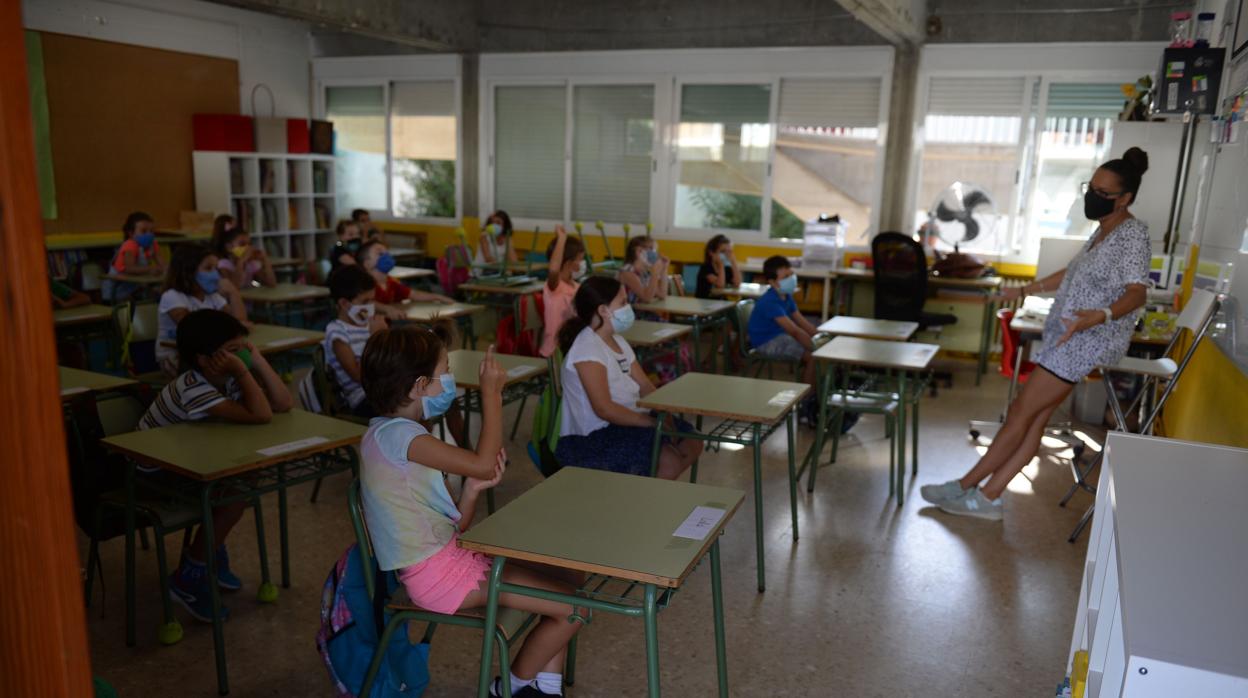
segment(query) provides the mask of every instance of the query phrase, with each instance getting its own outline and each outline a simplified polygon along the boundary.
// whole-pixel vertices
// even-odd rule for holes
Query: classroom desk
[[[975,385],[979,385],[987,368],[995,314],[995,295],[1004,283],[1004,278],[999,276],[981,277],[968,279],[951,277],[929,276],[928,281],[929,288],[969,291],[980,294],[983,298],[983,310],[981,318],[980,339]],[[842,284],[849,288],[849,297],[852,305],[852,286],[854,282],[874,282],[874,271],[869,269],[841,268],[836,270],[837,297],[840,298]]]
[[[492,628],[497,621],[499,593],[509,593],[569,603],[576,607],[643,618],[646,649],[648,694],[653,698],[661,695],[657,618],[709,551],[713,621],[719,697],[729,696],[718,539],[745,497],[739,490],[633,476],[567,466],[460,536],[459,546],[493,556],[485,614],[485,627]],[[508,559],[537,562],[594,575],[576,594],[566,595],[502,582],[502,572]],[[478,697],[486,698],[492,672],[493,633],[483,634]],[[601,589],[613,581],[629,590],[621,594],[608,594]],[[684,523],[693,524],[692,538],[673,535]],[[624,598],[638,586],[643,598]],[[713,511],[697,510],[703,506],[723,513],[716,522]],[[713,515],[695,520],[694,513]]]
[[[920,326],[915,322],[882,320],[841,315],[833,318],[817,327],[818,332],[838,336],[848,336],[872,339],[895,341],[909,341]]]
[[[83,394],[109,392],[126,389],[139,385],[139,382],[130,378],[60,366],[58,368],[59,376],[60,396],[62,401],[66,401]]]
[[[661,300],[634,304],[634,310],[671,316],[691,326],[695,369],[701,368],[700,353],[700,338],[702,330],[714,328],[727,322],[726,314],[735,310],[735,303],[730,301],[701,299],[692,297],[670,296]],[[725,353],[730,350],[730,333],[725,329],[724,340]],[[714,373],[717,367],[716,352],[712,348],[711,357],[711,369]]]
[[[815,442],[802,467],[811,467],[808,489],[812,491],[826,432],[829,427],[827,409],[836,370],[823,371],[823,363],[844,366],[880,369],[897,374],[897,399],[898,407],[896,476],[890,478],[890,483],[895,483],[898,507],[904,503],[904,477],[906,434],[906,415],[908,403],[914,400],[913,425],[914,474],[917,474],[918,432],[918,417],[917,402],[921,397],[921,391],[907,391],[907,374],[926,371],[939,349],[938,345],[838,336],[815,351],[813,355],[816,360],[819,409]],[[831,428],[840,429],[838,421]]]
[[[116,355],[117,341],[113,319],[114,308],[106,305],[89,304],[72,308],[53,310],[54,328],[58,341],[82,344],[84,353],[90,364],[89,353],[84,344],[93,340],[104,340],[107,344],[107,352],[110,363]]]
[[[255,323],[246,337],[266,358],[280,353],[320,345],[326,336],[323,332],[262,323]],[[161,344],[167,347],[176,347],[176,340],[162,339]]]
[[[661,353],[665,345],[672,344],[675,350],[679,353],[679,345],[692,330],[691,325],[643,320],[635,320],[631,328],[620,335],[634,348],[640,363],[645,364],[650,358]],[[677,355],[674,362],[677,375],[681,373],[683,360]]]
[[[106,322],[111,324],[113,308],[109,306],[94,304],[90,304],[71,308],[53,310],[54,325],[57,330],[85,324],[92,324]]]
[[[328,287],[291,283],[280,283],[272,287],[252,287],[240,290],[240,295],[244,301],[257,307],[258,312],[272,323],[276,321],[280,311],[284,311],[288,318],[291,314],[291,307],[312,300],[328,298],[329,292]]]
[[[475,333],[471,316],[485,310],[485,306],[461,303],[413,302],[406,302],[400,306],[406,314],[405,320],[427,324],[442,319],[454,319],[463,335],[463,348],[475,348],[476,344]]]
[[[833,284],[840,269],[828,266],[796,266],[792,267],[795,274],[799,279],[820,281],[822,285],[821,306],[821,321],[827,321],[831,314],[831,307]],[[761,274],[763,271],[764,259],[750,259],[741,265],[741,272],[756,274]],[[837,290],[839,294],[839,284]]]
[[[366,429],[360,425],[294,409],[287,413],[274,415],[270,424],[248,425],[214,421],[190,422],[103,438],[104,447],[126,456],[129,464],[126,481],[126,565],[127,645],[134,646],[135,558],[134,548],[136,467],[140,463],[183,476],[185,481],[176,486],[148,481],[144,486],[200,505],[202,514],[201,530],[208,550],[216,550],[211,514],[214,506],[233,502],[257,502],[259,497],[270,492],[278,493],[282,585],[289,588],[289,546],[286,491],[289,487],[347,470],[359,475],[355,449]],[[213,636],[219,695],[229,693],[223,626],[219,618],[221,601],[214,555],[206,561],[214,615]],[[277,589],[270,581],[261,520],[257,512],[258,543],[260,548],[262,581],[257,594],[262,602],[276,599]],[[177,624],[169,600],[165,601],[165,623]]]
[[[303,259],[291,257],[269,257],[270,266],[274,269],[275,275],[280,279],[284,278],[291,282],[297,276],[299,271],[307,262]]]
[[[720,288],[713,288],[711,291],[712,295],[719,297],[750,299],[756,299],[762,296],[770,286],[766,284],[756,283],[742,283],[735,286]]]
[[[420,248],[394,247],[388,248],[390,254],[396,259],[418,259],[423,258],[425,254],[425,250]]]
[[[423,279],[436,278],[437,272],[431,269],[405,266],[395,266],[388,275],[400,281],[405,282]]]
[[[123,283],[131,284],[138,287],[137,291],[125,300],[141,299],[150,292],[156,291],[158,296],[159,287],[165,282],[165,274],[132,274],[113,271],[104,276],[104,278],[118,284]],[[117,302],[115,291],[113,297],[109,298],[101,297],[106,302]]]
[[[521,315],[520,306],[525,296],[541,293],[545,286],[545,282],[539,281],[509,285],[500,282],[503,277],[488,277],[484,279],[475,279],[459,285],[458,289],[480,297],[483,303],[495,307],[501,318],[502,309],[509,307],[518,324]],[[516,331],[524,329],[517,326]]]
[[[710,432],[690,437],[713,443],[732,443],[751,447],[753,451],[755,516],[758,592],[765,591],[761,445],[779,426],[782,421],[787,422],[789,483],[793,540],[798,540],[795,457],[795,406],[811,391],[807,384],[694,372],[683,375],[639,400],[638,407],[656,411],[658,415],[652,458],[651,474],[656,473],[662,436],[678,434],[664,429],[665,415],[691,415],[723,419]],[[697,462],[690,471],[690,482],[696,481]]]

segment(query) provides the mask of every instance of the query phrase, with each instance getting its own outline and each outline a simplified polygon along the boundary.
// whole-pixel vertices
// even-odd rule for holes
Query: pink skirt
[[[456,536],[442,549],[427,559],[398,571],[398,578],[403,584],[412,603],[433,612],[451,614],[457,612],[467,595],[480,587],[492,565],[492,558],[481,553],[460,548]]]

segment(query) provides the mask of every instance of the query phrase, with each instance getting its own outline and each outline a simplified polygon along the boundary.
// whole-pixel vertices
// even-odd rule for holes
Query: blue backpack
[[[375,591],[370,600],[357,544],[352,544],[339,559],[330,573],[323,588],[321,608],[321,625],[317,637],[317,647],[326,666],[339,698],[357,698],[373,654],[386,621],[385,602],[394,585],[393,576],[374,569]],[[396,632],[385,652],[385,657],[368,698],[418,697],[423,693],[430,680],[428,669],[429,644],[412,644],[407,641],[408,634],[405,622]]]

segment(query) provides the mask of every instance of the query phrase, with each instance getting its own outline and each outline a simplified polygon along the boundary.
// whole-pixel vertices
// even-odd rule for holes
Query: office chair
[[[957,319],[953,314],[927,312],[923,310],[927,296],[928,268],[923,246],[910,236],[896,232],[881,232],[872,239],[872,255],[875,279],[874,288],[875,319],[917,322],[921,331],[938,331],[942,326],[956,323]],[[952,374],[947,371],[934,372],[935,377],[943,379],[949,388],[952,384]],[[933,396],[937,392],[934,380],[931,386]]]

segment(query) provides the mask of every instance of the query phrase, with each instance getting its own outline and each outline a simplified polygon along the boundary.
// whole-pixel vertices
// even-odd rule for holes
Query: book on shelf
[[[319,194],[328,193],[329,188],[328,185],[329,174],[328,167],[325,163],[313,163],[313,192]]]
[[[245,180],[243,172],[243,161],[236,159],[230,159],[229,164],[229,169],[230,187],[231,193],[240,194],[245,192]]]
[[[297,183],[297,168],[288,165],[287,170],[288,179],[287,184],[287,193],[300,193]]]
[[[292,201],[288,201],[288,226],[289,230],[298,230],[301,228],[298,215],[296,202]]]
[[[329,205],[321,201],[317,201],[314,205],[316,224],[317,229],[328,229],[332,227],[332,212]]]
[[[268,232],[278,230],[280,226],[278,219],[278,212],[276,204],[273,200],[267,200],[262,202],[262,232]]]
[[[259,163],[260,171],[261,193],[270,194],[275,192],[276,174],[275,162],[268,160],[261,160]]]
[[[253,202],[249,200],[236,200],[234,203],[234,215],[237,222],[244,230],[251,231],[255,231],[255,214]]]

